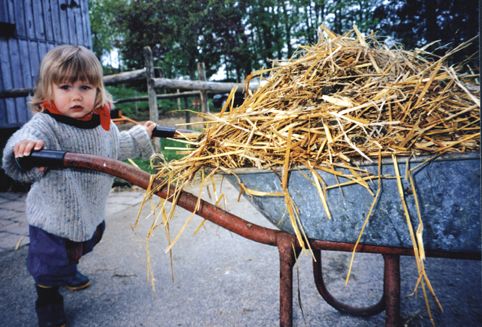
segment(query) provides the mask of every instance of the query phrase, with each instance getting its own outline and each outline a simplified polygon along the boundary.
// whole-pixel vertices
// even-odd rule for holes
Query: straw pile
[[[311,171],[327,215],[329,211],[325,202],[328,187],[315,171],[319,169],[339,175],[339,167],[349,168],[353,175],[344,177],[369,189],[366,181],[384,177],[371,175],[357,168],[355,161],[376,161],[383,157],[428,154],[438,155],[450,152],[466,152],[479,150],[479,93],[468,89],[476,76],[458,73],[461,66],[449,67],[445,65],[447,59],[455,50],[443,57],[436,57],[422,49],[411,51],[388,48],[373,38],[365,38],[355,29],[343,35],[337,35],[323,27],[324,38],[315,45],[302,48],[297,56],[285,62],[276,63],[273,68],[255,72],[246,81],[269,74],[265,84],[254,93],[249,95],[241,106],[233,108],[231,101],[234,89],[220,114],[206,114],[204,132],[195,140],[186,140],[195,149],[183,159],[161,165],[155,177],[162,185],[171,184],[179,191],[192,179],[196,172],[203,171],[203,184],[207,185],[208,177],[220,170],[229,172],[238,167],[256,167],[262,169],[281,168],[285,202],[299,242],[303,246],[308,244],[299,223],[296,208],[286,189],[290,168],[303,166]],[[409,226],[419,269],[420,276],[417,286],[421,284],[425,293],[424,281],[434,295],[423,267],[423,244],[417,241],[422,231]],[[374,196],[367,221],[379,195],[380,187]],[[172,217],[174,208],[163,215],[166,222]],[[396,176],[401,187],[400,175]],[[204,176],[207,167],[210,174]]]
[[[249,78],[270,72],[267,83],[246,99],[242,105],[234,110],[228,102],[219,115],[206,115],[207,128],[193,145],[196,149],[186,158],[161,168],[158,178],[163,179],[168,176],[171,182],[185,180],[201,167],[225,169],[244,167],[270,168],[284,165],[286,152],[289,143],[290,158],[288,166],[335,164],[347,165],[354,159],[373,160],[380,152],[382,156],[399,155],[436,154],[475,151],[479,148],[479,93],[470,92],[466,83],[473,75],[457,75],[457,67],[443,66],[449,54],[436,60],[429,60],[429,54],[422,50],[416,51],[392,50],[372,39],[366,40],[355,30],[341,37],[325,29],[328,36],[317,44],[303,49],[303,56],[278,64],[273,68],[253,73]]]

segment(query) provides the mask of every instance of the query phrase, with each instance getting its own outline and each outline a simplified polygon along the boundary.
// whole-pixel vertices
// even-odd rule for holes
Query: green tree
[[[220,53],[218,45],[213,33],[217,21],[209,18],[213,11],[210,6],[210,1],[154,0],[149,2],[143,1],[134,1],[118,12],[117,22],[125,33],[124,41],[120,48],[124,59],[128,67],[135,68],[144,66],[143,51],[144,46],[151,46],[156,65],[161,67],[164,76],[189,75],[192,79],[196,74],[198,62],[204,62],[210,75],[220,66]]]
[[[143,49],[146,45],[151,47],[156,66],[161,67],[164,76],[169,77],[188,76],[193,79],[197,74],[197,63],[204,62],[208,78],[222,66],[225,68],[228,79],[240,81],[253,70],[271,66],[273,59],[282,59],[290,57],[299,45],[316,42],[318,27],[322,23],[340,33],[352,28],[355,22],[362,31],[369,31],[375,24],[371,9],[383,0],[233,0],[152,0],[148,1],[134,0],[91,0],[91,6],[96,51],[108,51],[114,47],[119,48],[124,65],[129,69],[144,67]],[[103,12],[110,10],[109,15]]]
[[[118,47],[123,38],[123,33],[121,28],[116,23],[116,12],[127,4],[127,0],[89,0],[89,12],[92,35],[93,50],[96,55],[100,58],[109,54],[114,48]]]
[[[254,56],[250,48],[249,38],[249,32],[245,27],[243,20],[246,16],[248,1],[242,1],[242,2],[231,0],[225,1],[211,1],[215,4],[211,6],[212,13],[206,18],[212,21],[210,24],[213,28],[213,37],[212,44],[214,44],[219,52],[220,62],[224,67],[228,80],[240,81],[248,74],[252,71],[252,63]]]
[[[115,23],[123,32],[123,41],[119,46],[123,61],[127,68],[132,69],[137,69],[144,66],[143,50],[144,46],[150,46],[153,52],[153,57],[163,60],[166,52],[169,50],[170,45],[173,40],[174,31],[173,27],[168,24],[167,19],[171,13],[170,12],[169,1],[158,0],[156,1],[131,1],[117,12]]]
[[[374,15],[380,19],[379,28],[384,35],[389,35],[409,48],[419,47],[434,41],[440,41],[437,49],[431,49],[437,54],[441,55],[451,48],[464,42],[479,34],[479,28],[478,19],[479,9],[477,1],[439,0],[404,0],[394,4],[389,2],[378,5]],[[455,62],[463,61],[478,51],[478,39],[469,46],[452,57]],[[478,58],[473,58],[473,64],[478,66]]]

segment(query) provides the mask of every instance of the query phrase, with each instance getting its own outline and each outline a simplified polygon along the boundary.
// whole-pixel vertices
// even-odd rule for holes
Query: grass
[[[179,150],[168,149],[173,147],[178,148],[187,148],[187,144],[179,142],[174,140],[166,139],[161,139],[161,152],[164,156],[164,158],[168,161],[180,159],[186,155],[177,153],[178,151]]]

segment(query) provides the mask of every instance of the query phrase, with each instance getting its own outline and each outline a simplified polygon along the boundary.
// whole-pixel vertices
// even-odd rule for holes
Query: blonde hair
[[[97,92],[95,104],[95,108],[102,107],[108,103],[112,103],[112,97],[105,89],[103,81],[103,73],[101,64],[93,52],[83,46],[71,45],[61,45],[50,50],[43,58],[41,64],[35,91],[30,103],[32,110],[36,112],[44,110],[40,106],[43,101],[53,99],[53,90],[52,88],[54,84],[71,83],[78,81],[84,81],[96,87]]]

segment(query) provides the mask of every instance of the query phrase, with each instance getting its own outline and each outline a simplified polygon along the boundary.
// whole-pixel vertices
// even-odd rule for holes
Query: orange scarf
[[[99,107],[89,114],[84,117],[77,119],[83,121],[89,121],[92,119],[94,112],[98,115],[100,119],[100,123],[103,129],[107,131],[110,129],[110,121],[111,119],[110,114],[111,104],[107,102],[103,107]],[[55,105],[53,101],[46,100],[42,102],[40,106],[52,114],[63,115],[58,109]]]

